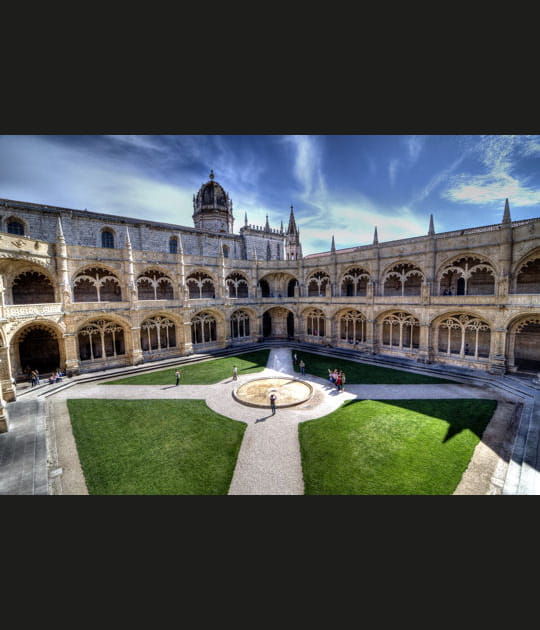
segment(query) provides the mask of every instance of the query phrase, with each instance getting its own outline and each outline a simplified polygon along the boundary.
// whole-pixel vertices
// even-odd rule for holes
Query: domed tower
[[[210,173],[208,182],[202,185],[199,191],[193,200],[194,208],[194,212],[193,217],[195,228],[220,233],[232,233],[234,220],[232,212],[232,201],[221,185],[214,180],[215,177],[212,169]]]

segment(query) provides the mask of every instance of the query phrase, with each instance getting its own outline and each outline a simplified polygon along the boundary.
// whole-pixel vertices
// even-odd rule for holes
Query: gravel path
[[[409,385],[346,385],[346,392],[339,392],[326,380],[307,374],[304,380],[312,385],[314,393],[310,400],[293,407],[277,409],[275,415],[270,415],[270,410],[246,406],[234,400],[232,390],[255,377],[251,375],[239,375],[237,382],[230,378],[213,385],[157,385],[137,386],[82,383],[58,393],[49,399],[49,408],[53,416],[58,449],[58,464],[64,471],[61,490],[62,494],[82,494],[87,493],[73,438],[65,401],[69,398],[158,399],[204,399],[211,409],[227,417],[244,422],[248,425],[242,443],[229,491],[229,495],[302,495],[304,491],[298,434],[298,423],[330,414],[348,399],[398,399],[487,398],[500,400],[501,404],[491,430],[489,444],[480,443],[458,489],[456,494],[500,494],[497,481],[504,473],[496,447],[498,441],[505,440],[508,421],[516,406],[506,393],[504,397],[495,390],[459,384]],[[267,366],[256,378],[284,375],[298,376],[293,369],[290,348],[271,349]]]

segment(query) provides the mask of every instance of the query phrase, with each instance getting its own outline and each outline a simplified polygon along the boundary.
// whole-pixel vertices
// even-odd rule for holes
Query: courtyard
[[[150,370],[135,376],[109,378],[77,383],[48,396],[44,402],[48,442],[49,494],[218,494],[241,495],[369,494],[500,494],[501,463],[508,459],[506,439],[508,420],[514,412],[516,400],[500,391],[387,368],[394,377],[389,385],[381,372],[376,383],[348,382],[342,393],[325,379],[309,372],[315,355],[299,353],[306,361],[306,375],[301,379],[314,390],[308,400],[292,407],[278,408],[273,416],[268,408],[243,404],[232,395],[241,386],[258,378],[297,377],[290,347],[276,347],[241,364],[242,353],[225,359],[213,359],[183,367],[182,383],[175,387],[173,367]],[[89,404],[102,424],[111,418],[107,431],[114,433],[113,418],[118,417],[120,432],[117,439],[124,450],[105,452],[104,442],[112,443],[111,433],[100,431],[100,423],[90,423]],[[410,443],[391,480],[379,471],[389,470],[388,461],[396,459],[396,445]],[[195,485],[185,485],[185,479],[170,480],[188,460],[192,471],[197,471]],[[435,424],[434,443],[418,450],[426,435],[422,427]],[[459,453],[425,459],[435,444],[447,454],[462,441]],[[466,420],[479,402],[492,405],[474,422]],[[377,474],[366,459],[378,453],[382,456]],[[368,434],[359,432],[358,420],[365,416],[371,424]],[[79,431],[76,405],[82,406],[81,418],[87,418],[86,427]],[[182,422],[199,416],[203,407],[206,418],[199,425]],[[167,446],[159,447],[160,433],[172,434]],[[108,459],[107,465],[87,455],[92,450]],[[135,478],[141,465],[146,481],[138,486]],[[230,366],[239,362],[238,381],[233,380]],[[216,366],[225,361],[222,367],[230,375],[222,379]],[[158,426],[169,418],[175,421],[162,431]],[[99,405],[115,405],[116,412],[106,411]],[[377,446],[372,443],[377,430],[382,439]],[[430,485],[437,476],[445,483]],[[391,418],[398,410],[400,415],[393,424]],[[195,445],[189,454],[185,450],[188,444]],[[188,384],[185,380],[198,380],[200,384]],[[394,430],[396,439],[387,443]],[[10,494],[4,484],[0,492]],[[333,475],[330,485],[324,478]],[[149,379],[153,384],[137,383]],[[157,481],[165,473],[165,482]],[[94,481],[102,477],[102,486]]]

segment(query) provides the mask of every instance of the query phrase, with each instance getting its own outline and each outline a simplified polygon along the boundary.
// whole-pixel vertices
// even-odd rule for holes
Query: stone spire
[[[248,226],[248,222],[247,211],[245,213],[245,227],[247,227]]]
[[[283,233],[283,221],[281,221],[280,229],[280,233],[284,234]]]
[[[429,224],[428,235],[431,236],[435,234],[434,227],[433,214],[430,214],[430,220]]]
[[[377,227],[375,226],[374,232],[373,245],[377,245],[379,243],[378,238]]]
[[[502,223],[511,223],[511,218],[510,213],[509,202],[508,198],[506,198]]]
[[[125,245],[126,249],[131,250],[132,248],[128,227],[126,225],[125,241]]]
[[[295,220],[293,208],[293,205],[291,205],[290,210],[290,215],[288,227],[287,232],[289,234],[298,234],[298,231]]]
[[[267,213],[266,218],[265,231],[269,232],[270,231],[270,227],[268,218],[268,214]]]
[[[335,242],[334,235],[332,235],[331,246],[331,252],[335,254],[336,250],[335,246]]]

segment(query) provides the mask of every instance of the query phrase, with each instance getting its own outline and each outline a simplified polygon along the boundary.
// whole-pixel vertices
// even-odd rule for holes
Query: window
[[[10,219],[7,224],[7,232],[11,234],[24,236],[24,226],[22,222],[14,219]]]
[[[169,253],[173,254],[177,254],[178,252],[178,241],[176,237],[171,237],[169,243]]]
[[[102,233],[102,247],[105,248],[114,248],[114,236],[112,232],[105,229]]]

